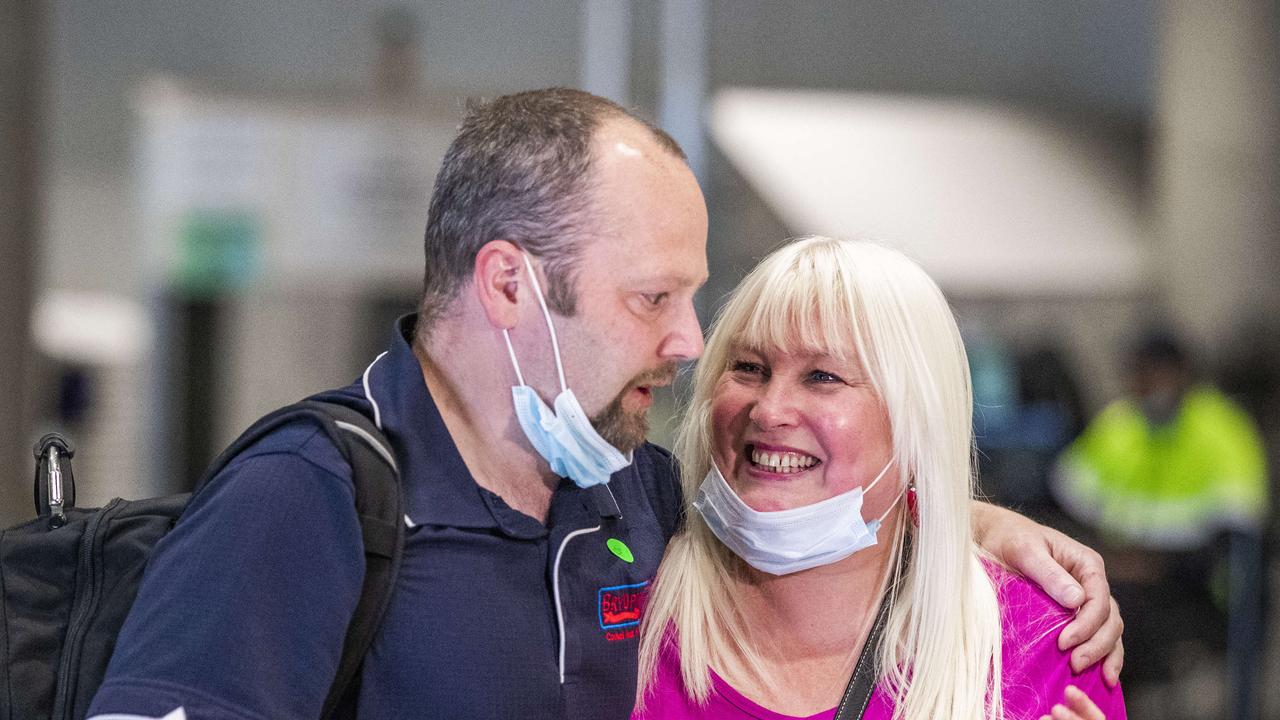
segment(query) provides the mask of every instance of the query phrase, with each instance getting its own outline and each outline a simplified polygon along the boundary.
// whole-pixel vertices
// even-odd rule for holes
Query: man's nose
[[[704,347],[704,341],[701,328],[692,300],[684,304],[678,316],[674,320],[673,326],[664,339],[659,349],[659,355],[665,359],[679,361],[695,360],[702,354]]]

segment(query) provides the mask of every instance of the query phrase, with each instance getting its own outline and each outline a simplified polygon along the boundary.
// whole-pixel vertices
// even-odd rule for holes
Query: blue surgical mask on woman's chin
[[[699,489],[697,499],[693,504],[711,530],[724,545],[757,570],[775,575],[784,575],[836,562],[875,544],[879,527],[897,500],[878,518],[866,523],[862,513],[863,496],[885,475],[892,463],[892,458],[870,484],[813,504],[781,511],[757,511],[747,505],[728,484],[714,462]]]
[[[536,391],[525,383],[507,329],[502,330],[519,385],[512,386],[513,402],[519,424],[529,442],[557,475],[568,478],[581,488],[607,483],[612,474],[631,464],[630,454],[625,455],[598,434],[573,393],[567,386],[555,330],[531,263],[525,254],[524,260],[531,282],[549,330],[561,391],[554,401],[554,410],[543,401]]]

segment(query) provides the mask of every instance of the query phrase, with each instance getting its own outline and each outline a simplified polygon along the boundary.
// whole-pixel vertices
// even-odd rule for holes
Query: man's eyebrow
[[[667,285],[672,285],[680,287],[689,287],[700,288],[705,285],[709,279],[709,275],[705,275],[699,278],[697,278],[684,274],[674,273],[670,273],[640,279],[638,283],[644,285],[650,284]]]

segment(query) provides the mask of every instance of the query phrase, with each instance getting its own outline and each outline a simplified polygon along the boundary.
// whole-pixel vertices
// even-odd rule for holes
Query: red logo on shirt
[[[636,637],[644,608],[648,597],[649,581],[637,584],[613,586],[600,588],[598,592],[599,622],[601,628],[605,631],[607,640],[614,641],[630,639]]]

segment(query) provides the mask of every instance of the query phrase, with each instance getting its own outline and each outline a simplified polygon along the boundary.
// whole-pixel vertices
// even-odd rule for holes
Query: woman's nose
[[[795,401],[796,393],[775,380],[762,385],[748,416],[754,424],[763,429],[786,426],[795,423],[797,411]]]

